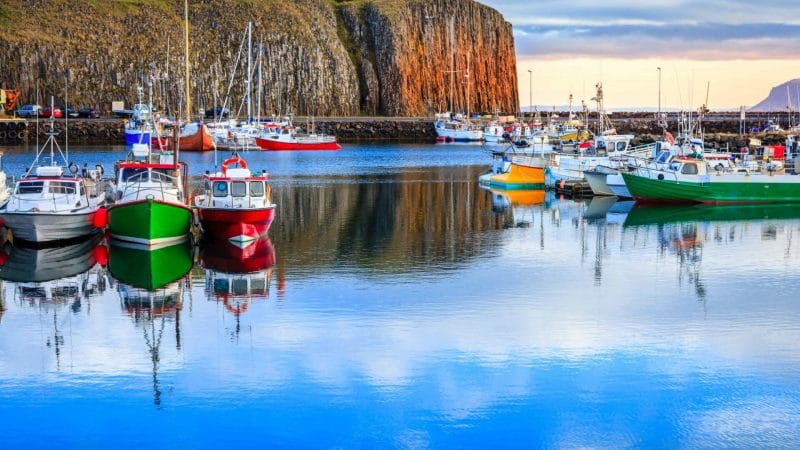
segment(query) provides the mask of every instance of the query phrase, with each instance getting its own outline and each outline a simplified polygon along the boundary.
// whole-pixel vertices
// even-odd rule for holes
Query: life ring
[[[70,162],[68,166],[69,171],[74,175],[75,175],[78,173],[79,169],[76,163],[73,161],[74,162]]]
[[[227,171],[228,166],[235,163],[239,165],[240,168],[246,169],[247,167],[246,161],[244,159],[237,157],[233,157],[235,158],[230,158],[226,160],[222,163],[221,170],[223,175],[225,175]]]

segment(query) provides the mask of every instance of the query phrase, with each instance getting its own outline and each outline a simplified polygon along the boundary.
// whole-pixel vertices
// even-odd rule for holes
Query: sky
[[[793,0],[772,0],[765,2],[734,0],[682,1],[646,0],[574,0],[568,3],[554,0],[479,0],[501,12],[514,28],[521,106],[529,106],[532,83],[533,105],[566,105],[571,91],[578,105],[583,98],[593,107],[595,84],[602,80],[606,107],[615,108],[657,107],[659,100],[659,67],[661,67],[661,103],[663,107],[695,109],[703,104],[708,90],[708,107],[712,109],[738,109],[739,105],[752,106],[765,98],[772,87],[800,76],[800,62],[797,57],[800,46],[800,2]]]

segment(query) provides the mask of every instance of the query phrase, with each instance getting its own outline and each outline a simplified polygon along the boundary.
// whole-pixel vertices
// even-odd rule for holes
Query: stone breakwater
[[[436,135],[431,118],[407,118],[355,117],[353,118],[318,118],[312,123],[315,131],[336,136],[341,142],[349,142],[369,140],[389,140],[423,142],[434,142]],[[704,124],[706,141],[710,147],[722,147],[737,148],[748,145],[752,137],[760,139],[762,144],[771,145],[783,143],[785,139],[785,133],[751,133],[740,137],[738,134],[739,124],[737,120],[718,117],[707,120]],[[85,144],[124,144],[124,121],[117,119],[69,119],[68,136],[70,142]],[[633,144],[648,143],[661,137],[661,129],[651,117],[625,117],[612,120],[619,133],[631,133],[637,135]],[[35,121],[28,121],[26,127],[15,125],[15,135],[22,134],[20,141],[34,142],[36,138],[37,128]],[[59,119],[54,125],[60,133],[58,138],[62,143],[65,138],[65,121]],[[48,126],[48,121],[40,121],[38,127],[39,140],[45,139]],[[294,122],[303,129],[308,130],[313,126],[309,119],[299,118]],[[760,120],[754,119],[749,126],[757,126]],[[673,134],[677,134],[672,125],[670,129]]]

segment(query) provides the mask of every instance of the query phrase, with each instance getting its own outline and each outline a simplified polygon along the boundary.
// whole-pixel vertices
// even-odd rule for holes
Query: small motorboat
[[[245,247],[258,238],[266,234],[274,218],[276,206],[271,200],[271,194],[266,172],[251,173],[245,160],[234,153],[232,157],[224,161],[219,172],[203,175],[203,192],[196,196],[193,203],[198,210],[200,222],[206,237],[213,239],[225,239],[238,246]]]

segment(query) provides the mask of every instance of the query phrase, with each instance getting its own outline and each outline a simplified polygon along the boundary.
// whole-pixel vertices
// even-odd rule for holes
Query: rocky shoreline
[[[376,118],[357,117],[353,118],[327,118],[317,119],[312,123],[304,119],[294,121],[303,129],[313,128],[318,132],[334,135],[342,142],[352,142],[376,140],[427,142],[435,142],[436,135],[431,118]],[[717,117],[704,123],[706,141],[711,148],[738,148],[749,145],[752,137],[759,139],[764,146],[784,143],[786,133],[750,133],[740,137],[738,120]],[[68,138],[71,143],[106,145],[124,143],[124,119],[70,119],[68,129]],[[661,136],[661,129],[651,117],[621,117],[613,121],[619,133],[629,133],[637,135],[634,144],[653,142]],[[5,124],[0,123],[0,130],[6,138],[0,141],[3,145],[27,143],[36,141],[37,126],[35,121],[30,120]],[[66,139],[65,129],[66,121],[57,119],[55,126],[60,133],[59,139]],[[39,139],[45,139],[48,121],[41,120],[38,126]]]

